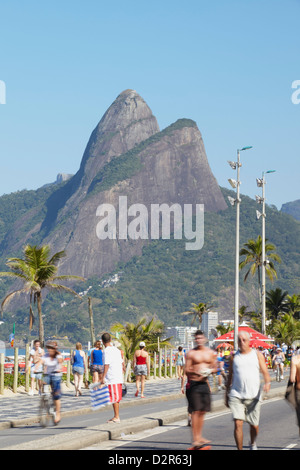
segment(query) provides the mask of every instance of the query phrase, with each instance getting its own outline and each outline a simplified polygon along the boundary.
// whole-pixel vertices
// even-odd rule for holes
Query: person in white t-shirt
[[[35,367],[35,373],[42,365],[44,373],[44,382],[51,386],[53,399],[55,402],[55,417],[54,424],[56,425],[60,423],[61,417],[61,374],[62,376],[61,370],[63,359],[57,348],[57,343],[54,341],[48,341],[46,345],[47,352],[40,360]]]
[[[30,369],[31,383],[31,387],[29,393],[30,396],[34,395],[35,384],[35,380],[38,380],[39,394],[41,394],[42,390],[42,367],[40,367],[35,373],[35,366],[40,360],[43,356],[45,351],[41,348],[41,344],[39,340],[35,340],[33,344],[33,349],[31,349],[30,354]],[[28,372],[29,367],[29,365],[27,370]]]
[[[120,423],[119,408],[119,404],[122,398],[123,370],[123,361],[121,353],[119,349],[112,345],[111,341],[111,337],[109,333],[104,333],[102,336],[102,341],[104,345],[105,349],[105,355],[104,370],[102,380],[102,384],[107,384],[109,390],[110,396],[110,400],[113,406],[114,414],[113,418],[107,422]]]
[[[262,373],[264,381],[263,389],[267,394],[270,389],[270,376],[263,355],[258,351],[250,347],[250,335],[244,331],[238,333],[238,343],[239,349],[233,357],[232,355],[226,387],[225,405],[231,409],[235,425],[234,430],[234,436],[238,450],[243,450],[243,422],[247,422],[250,426],[250,450],[257,450],[256,440],[259,432],[260,409],[261,405],[261,388],[260,373]]]

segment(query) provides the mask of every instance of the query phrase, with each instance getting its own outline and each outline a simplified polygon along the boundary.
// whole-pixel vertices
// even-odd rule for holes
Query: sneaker
[[[257,442],[252,443],[254,444],[250,443],[250,450],[258,450],[256,443]]]
[[[33,396],[34,395],[34,391],[32,390],[31,389],[28,393],[29,396]]]

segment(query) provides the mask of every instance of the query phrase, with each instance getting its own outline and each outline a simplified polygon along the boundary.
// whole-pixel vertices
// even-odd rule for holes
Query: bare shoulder
[[[293,356],[291,360],[291,362],[295,364],[296,365],[300,365],[300,355],[295,355],[297,356]]]

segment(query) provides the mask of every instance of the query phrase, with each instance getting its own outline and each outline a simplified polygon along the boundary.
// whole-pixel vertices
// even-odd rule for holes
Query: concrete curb
[[[148,414],[140,417],[126,420],[120,424],[108,423],[77,431],[73,431],[48,437],[38,440],[20,444],[16,446],[6,447],[5,450],[32,450],[33,447],[36,450],[78,450],[95,445],[105,441],[118,439],[127,434],[133,434],[160,426],[170,424],[187,418],[187,405],[172,411]],[[286,386],[271,391],[263,398],[266,400],[277,397],[284,397]],[[227,409],[224,404],[224,399],[213,401],[213,412]],[[168,397],[159,397],[156,399],[148,399],[150,403],[171,399],[169,395]],[[136,401],[125,403],[128,405],[136,405]],[[174,399],[184,396],[176,394]]]

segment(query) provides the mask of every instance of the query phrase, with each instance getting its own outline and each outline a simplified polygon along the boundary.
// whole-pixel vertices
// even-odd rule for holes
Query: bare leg
[[[56,400],[55,402],[56,412],[55,423],[58,423],[60,421],[61,417],[60,413],[61,407],[61,402],[60,400]]]
[[[119,412],[119,403],[114,403],[113,405],[114,415],[114,419],[118,420],[120,419]]]
[[[141,396],[143,399],[144,395],[145,381],[145,377],[143,374],[141,377]]]
[[[74,378],[75,392],[75,396],[78,396],[78,382],[79,384],[78,374],[76,371],[74,374]]]
[[[259,427],[257,426],[250,425],[250,432],[251,444],[254,444],[256,441],[258,435],[259,429]]]
[[[234,436],[238,451],[243,449],[243,421],[241,420],[234,420],[235,425],[234,432]]]
[[[204,422],[205,412],[200,411],[196,411],[192,413],[192,425],[193,443],[196,444],[202,444],[210,442],[202,436],[202,431]]]
[[[78,391],[81,396],[81,390],[83,382],[83,374],[79,374],[78,381]]]
[[[136,375],[136,392],[135,396],[138,396],[140,384],[140,376]]]

